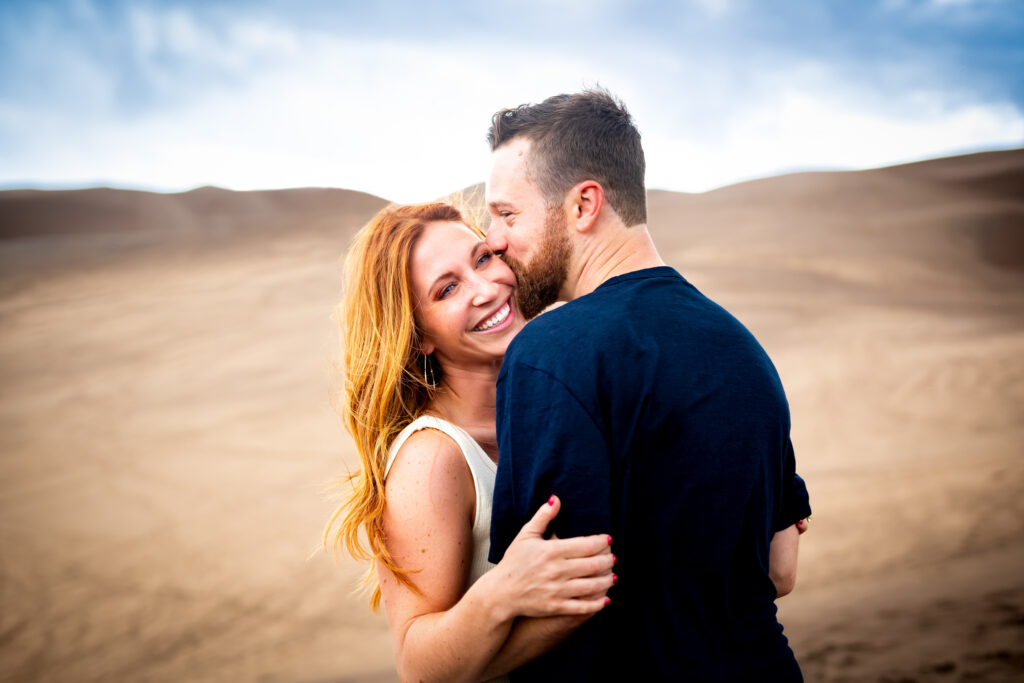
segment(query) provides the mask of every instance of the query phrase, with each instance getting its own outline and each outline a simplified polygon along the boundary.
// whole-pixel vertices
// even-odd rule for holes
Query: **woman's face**
[[[463,224],[455,222],[434,222],[427,226],[411,253],[411,280],[416,299],[416,318],[423,335],[422,353],[434,353],[442,363],[464,365],[479,363],[490,364],[503,357],[509,343],[525,323],[515,306],[515,277],[510,268],[493,253],[479,237]]]

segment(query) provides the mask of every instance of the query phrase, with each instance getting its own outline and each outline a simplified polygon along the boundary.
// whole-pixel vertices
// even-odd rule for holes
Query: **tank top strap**
[[[472,437],[463,429],[441,418],[428,415],[422,415],[405,427],[395,439],[390,447],[384,477],[386,478],[399,450],[408,438],[417,431],[428,428],[440,431],[454,440],[459,447],[475,475],[480,464],[494,473],[497,467]]]

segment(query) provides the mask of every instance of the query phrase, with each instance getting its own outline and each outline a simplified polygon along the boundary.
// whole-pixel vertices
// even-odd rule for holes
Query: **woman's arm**
[[[545,507],[526,525],[505,560],[466,590],[473,549],[472,529],[475,494],[472,477],[461,451],[447,436],[428,430],[415,433],[403,446],[388,476],[384,522],[387,546],[398,566],[413,570],[410,577],[418,589],[416,593],[384,569],[377,570],[394,644],[396,665],[402,680],[468,681],[481,679],[485,668],[508,637],[514,618],[520,615],[589,614],[604,606],[603,592],[612,584],[606,573],[612,566],[605,537],[545,541],[542,537],[548,521],[557,513],[558,502]],[[603,596],[583,601],[580,596]]]
[[[481,677],[485,679],[493,678],[510,672],[550,651],[597,612],[581,615],[542,617],[529,617],[517,618],[506,641],[485,669]],[[583,599],[603,599],[606,606],[610,601],[603,592]],[[614,584],[618,578],[610,568],[603,574]],[[610,545],[604,552],[611,554]],[[613,565],[616,559],[611,555]]]
[[[480,679],[490,679],[507,673],[548,652],[561,642],[593,615],[589,614],[580,616],[564,616],[517,619],[508,638],[481,674]]]

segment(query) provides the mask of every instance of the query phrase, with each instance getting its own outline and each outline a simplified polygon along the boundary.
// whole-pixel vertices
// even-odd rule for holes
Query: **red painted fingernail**
[[[617,561],[617,556],[613,554],[612,556],[613,560],[613,566]]]
[[[606,597],[603,604],[607,606],[611,601],[611,599],[607,597]]]
[[[549,499],[547,503],[549,506],[553,506],[555,498],[555,497],[553,494]]]
[[[609,535],[607,538],[607,542],[610,546],[612,543],[612,536]]]
[[[613,583],[616,583],[618,579],[618,577],[617,575],[613,573],[613,578],[612,576]]]

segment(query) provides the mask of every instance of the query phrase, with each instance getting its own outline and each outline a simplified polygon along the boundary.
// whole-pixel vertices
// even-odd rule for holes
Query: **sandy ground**
[[[362,567],[314,553],[330,508],[323,486],[356,460],[330,402],[336,339],[331,311],[340,291],[340,257],[353,231],[385,202],[346,191],[310,190],[243,194],[205,189],[179,196],[109,191],[0,194],[0,680],[394,681],[387,624],[353,590]],[[1024,679],[1024,185],[1024,151],[976,155],[876,171],[779,177],[697,195],[651,192],[651,228],[666,260],[751,327],[776,362],[790,398],[799,469],[809,484],[815,519],[803,540],[798,590],[780,602],[780,616],[809,681],[1007,681]]]

